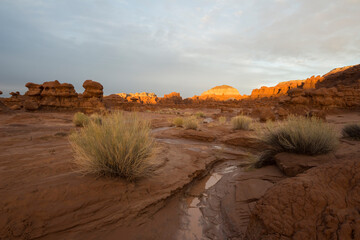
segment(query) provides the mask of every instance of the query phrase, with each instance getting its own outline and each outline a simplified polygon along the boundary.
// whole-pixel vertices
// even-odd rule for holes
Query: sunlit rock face
[[[255,89],[252,91],[251,98],[255,98],[272,97],[276,97],[286,95],[289,90],[294,88],[298,88],[304,84],[305,80],[293,80],[291,81],[281,82],[275,86],[273,87],[269,87],[263,86],[259,89]]]
[[[202,93],[201,96],[212,95],[221,96],[228,95],[233,96],[240,95],[239,91],[236,89],[230,86],[226,85],[220,85],[222,86],[217,86],[209,90]]]
[[[156,94],[155,93],[151,93],[143,92],[141,93],[118,93],[116,94],[125,100],[125,102],[135,102],[145,104],[155,104],[158,102],[158,98]]]

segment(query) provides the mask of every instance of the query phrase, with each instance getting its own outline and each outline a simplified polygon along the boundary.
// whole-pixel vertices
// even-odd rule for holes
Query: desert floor
[[[187,130],[180,128],[171,127],[170,120],[176,116],[191,115],[197,111],[189,109],[158,112],[139,112],[141,116],[151,120],[153,128],[152,133],[157,142],[157,154],[152,161],[154,165],[154,171],[151,176],[129,183],[122,179],[101,177],[80,174],[73,162],[73,153],[68,140],[69,133],[76,130],[72,122],[73,113],[61,112],[19,112],[0,115],[0,239],[176,239],[200,239],[204,238],[217,239],[241,239],[246,229],[251,210],[258,199],[272,186],[286,177],[276,166],[270,166],[259,169],[248,168],[263,147],[256,141],[256,131],[233,131],[229,123],[221,125],[216,118],[221,114],[219,109],[202,109],[206,116],[202,118],[199,130]],[[345,123],[360,122],[360,113],[347,112],[327,116],[327,121],[339,131]],[[336,155],[341,157],[360,156],[360,143],[341,139]],[[255,128],[261,128],[263,124],[256,123]]]

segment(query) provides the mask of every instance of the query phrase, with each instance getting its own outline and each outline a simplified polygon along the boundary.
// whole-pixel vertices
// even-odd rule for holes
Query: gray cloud
[[[38,82],[56,80],[73,83],[77,90],[82,91],[81,85],[84,80],[91,79],[102,82],[107,94],[121,92],[151,91],[161,95],[174,91],[180,91],[183,96],[197,95],[215,85],[226,84],[236,87],[243,93],[249,94],[253,88],[293,79],[302,79],[314,74],[323,74],[335,67],[359,63],[360,29],[360,1],[356,0],[313,1],[277,0],[238,1],[232,0],[206,0],[196,1],[186,0],[156,1],[72,0],[57,1],[53,0],[2,0],[0,4],[0,89],[4,91],[25,90],[24,86],[27,81]]]

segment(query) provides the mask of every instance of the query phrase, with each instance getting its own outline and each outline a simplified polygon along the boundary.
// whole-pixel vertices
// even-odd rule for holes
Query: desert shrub
[[[346,124],[342,130],[342,134],[344,137],[348,137],[355,140],[360,140],[360,124]]]
[[[174,118],[172,123],[177,127],[182,127],[184,122],[183,118],[179,117],[175,117],[177,118]]]
[[[274,155],[281,152],[287,152],[308,155],[314,155],[325,154],[335,149],[338,142],[336,135],[331,126],[317,118],[310,118],[290,116],[287,120],[276,125],[271,123],[266,127],[264,131],[258,134],[259,140],[268,147],[263,151],[255,165],[257,167],[261,167],[265,165],[272,164]]]
[[[196,130],[198,127],[198,122],[196,118],[192,117],[187,117],[189,118],[185,118],[183,124],[186,129],[192,129]]]
[[[77,114],[76,112],[73,118],[73,123],[76,125],[74,126],[82,127],[88,124],[89,122],[90,121],[88,116],[81,112],[77,112]]]
[[[205,118],[206,117],[204,113],[202,112],[198,112],[194,115],[198,118]]]
[[[235,130],[249,130],[252,122],[252,118],[245,116],[241,115],[239,116],[233,117],[231,120],[232,128]]]
[[[101,125],[102,123],[102,116],[96,113],[95,113],[90,116],[90,120],[97,124]]]
[[[70,135],[69,139],[72,147],[75,153],[75,161],[78,165],[81,171],[85,173],[95,173],[101,175],[117,176],[125,178],[128,180],[133,180],[146,175],[150,170],[149,157],[153,154],[155,143],[151,135],[150,122],[140,119],[134,114],[126,116],[121,112],[115,112],[102,118],[102,124],[98,124],[92,121],[82,129]]]
[[[225,124],[227,120],[226,117],[222,116],[221,117],[220,116],[218,120],[220,124]]]

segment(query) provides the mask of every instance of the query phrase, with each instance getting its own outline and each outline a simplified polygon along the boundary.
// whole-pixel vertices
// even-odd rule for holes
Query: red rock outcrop
[[[286,240],[295,239],[360,239],[360,163],[359,159],[344,160],[339,163],[330,163],[309,170],[304,174],[299,175],[296,177],[287,179],[280,182],[267,191],[264,197],[258,201],[251,215],[249,224],[247,228],[245,239],[252,240],[264,239],[273,240],[281,239]]]
[[[232,99],[236,100],[244,98],[239,92],[238,90],[230,86],[226,85],[220,85],[222,86],[217,86],[208,90],[204,92],[199,96],[194,96],[193,99],[196,100],[211,100],[224,101]]]
[[[180,94],[181,93],[175,92],[173,92],[169,94],[165,94],[163,98],[160,98],[159,103],[168,104],[178,104],[182,102],[183,100]]]
[[[284,102],[296,105],[306,105],[323,108],[336,107],[341,107],[345,108],[350,107],[360,107],[360,65],[356,65],[342,68],[338,68],[333,70],[321,77],[314,77],[315,81],[310,78],[308,86],[314,86],[315,82],[315,88],[296,88],[288,91],[288,96],[291,97]]]
[[[282,96],[287,94],[288,90],[301,86],[304,84],[305,80],[293,80],[291,81],[281,82],[275,86],[273,87],[269,87],[263,86],[259,89],[254,89],[249,97],[254,98],[273,97],[277,97]]]
[[[52,108],[73,109],[92,109],[103,108],[104,106],[102,102],[103,92],[103,87],[100,83],[90,80],[86,80],[82,86],[86,89],[82,95],[77,94],[72,84],[65,83],[61,83],[56,80],[54,81],[44,82],[43,84],[27,83],[26,86],[29,90],[25,93],[26,99],[23,104],[24,108],[27,110],[48,109],[46,108],[54,109]]]
[[[124,93],[120,93],[116,94],[125,100],[125,102],[131,102],[135,103],[135,102],[143,104],[156,104],[159,100],[156,94],[143,92],[144,93],[128,93],[130,94]]]

